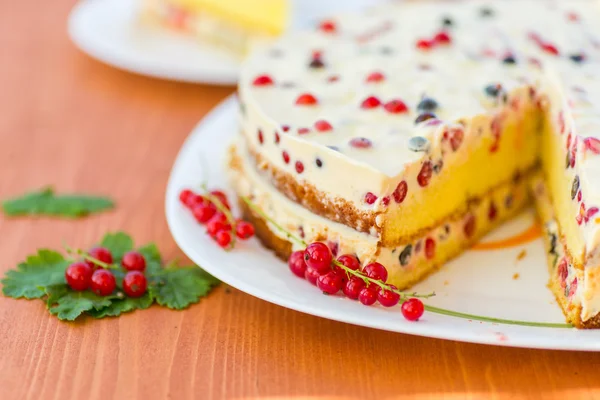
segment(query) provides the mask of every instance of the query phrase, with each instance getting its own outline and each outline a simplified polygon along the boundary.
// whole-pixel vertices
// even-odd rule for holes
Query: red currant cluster
[[[227,196],[220,190],[207,191],[201,195],[187,189],[180,191],[179,199],[192,213],[195,219],[200,223],[206,225],[207,232],[217,243],[221,248],[234,248],[236,237],[242,240],[250,239],[255,233],[254,226],[249,222],[234,218],[230,211],[230,207]]]
[[[305,250],[296,251],[291,254],[288,261],[289,268],[297,276],[306,279],[327,294],[336,294],[341,290],[348,298],[359,301],[364,305],[369,306],[379,302],[382,306],[391,307],[402,301],[401,312],[407,320],[416,321],[423,315],[424,307],[422,301],[416,298],[409,298],[406,294],[399,291],[395,286],[387,284],[388,272],[384,266],[377,262],[370,263],[361,269],[360,263],[356,255],[346,254],[334,259],[330,248],[324,242],[315,242],[308,245]]]
[[[72,263],[65,271],[65,275],[67,283],[73,290],[80,291],[90,289],[96,294],[100,296],[107,296],[113,293],[116,287],[116,279],[111,269],[120,268],[113,264],[113,257],[110,251],[103,247],[94,247],[88,253],[83,255],[83,260]],[[126,295],[130,297],[140,297],[145,294],[147,287],[147,282],[144,272],[146,265],[146,261],[143,255],[136,251],[130,251],[124,255],[120,266],[127,271],[123,279],[122,286]]]

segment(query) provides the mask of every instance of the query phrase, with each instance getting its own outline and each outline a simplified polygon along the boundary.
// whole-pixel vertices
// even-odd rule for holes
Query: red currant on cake
[[[259,75],[254,79],[253,84],[255,86],[270,86],[274,84],[273,80],[270,76],[266,75]]]

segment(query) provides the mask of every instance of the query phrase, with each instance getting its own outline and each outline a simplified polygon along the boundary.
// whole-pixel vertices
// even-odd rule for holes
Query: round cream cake
[[[271,220],[308,241],[326,241],[335,253],[355,253],[363,263],[378,260],[389,270],[389,281],[402,289],[411,286],[477,241],[483,235],[524,208],[532,196],[538,203],[541,217],[557,244],[549,247],[549,266],[552,288],[568,319],[580,327],[600,327],[600,228],[600,154],[600,35],[600,3],[591,0],[549,1],[515,1],[397,2],[358,14],[337,15],[308,31],[292,33],[253,53],[244,64],[239,84],[240,132],[231,151],[229,163],[233,185],[240,196],[249,197]],[[294,248],[285,233],[246,207],[246,214],[264,225],[258,236],[285,258]],[[535,189],[529,194],[528,186],[534,175]]]

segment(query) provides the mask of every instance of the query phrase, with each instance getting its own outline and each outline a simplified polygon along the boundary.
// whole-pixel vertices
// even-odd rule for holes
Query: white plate
[[[145,26],[139,23],[138,18],[139,0],[82,0],[72,9],[68,23],[68,32],[73,42],[84,52],[96,59],[114,67],[143,75],[170,80],[221,85],[236,85],[241,61],[236,56],[191,37],[162,28]],[[338,0],[298,0],[292,3],[292,28],[301,28],[317,19],[334,12],[341,7],[345,10],[362,8],[386,0],[348,0],[342,3]]]
[[[195,187],[205,178],[210,187],[228,188],[224,168],[225,151],[236,131],[237,100],[231,97],[218,107],[197,126],[183,146],[173,167],[166,192],[166,213],[168,224],[177,243],[192,260],[219,279],[249,294],[285,307],[329,319],[391,331],[470,342],[519,347],[600,351],[600,331],[559,328],[533,327],[481,322],[426,312],[419,322],[409,322],[404,319],[398,308],[367,307],[346,298],[335,296],[326,296],[308,282],[294,276],[283,262],[278,259],[255,239],[239,245],[231,252],[224,252],[205,234],[204,230],[178,202],[178,193],[182,188]],[[498,318],[537,322],[564,323],[563,315],[546,285],[547,279],[546,260],[541,238],[528,243],[503,250],[470,250],[444,267],[414,289],[421,293],[433,291],[438,295],[424,302],[431,305],[462,312]],[[534,219],[533,212],[529,211],[498,229],[484,239],[483,243],[500,240],[520,233],[532,226]],[[516,260],[523,249],[527,253],[522,260]],[[517,272],[520,278],[512,279]]]

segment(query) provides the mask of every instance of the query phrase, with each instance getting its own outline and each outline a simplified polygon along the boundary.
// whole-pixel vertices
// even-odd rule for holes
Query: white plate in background
[[[223,50],[204,43],[193,37],[164,28],[145,26],[138,21],[139,0],[82,0],[72,9],[68,22],[68,32],[73,42],[84,52],[96,59],[114,67],[138,74],[169,80],[220,85],[236,85],[241,62],[239,58]],[[292,27],[304,27],[318,19],[335,12],[341,8],[345,10],[356,9],[382,2],[383,0],[297,0],[292,3]]]

